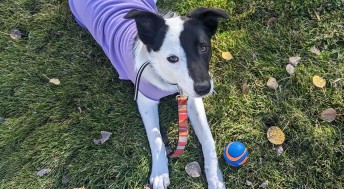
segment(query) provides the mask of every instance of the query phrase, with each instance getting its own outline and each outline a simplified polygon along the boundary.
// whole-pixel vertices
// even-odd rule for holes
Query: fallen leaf
[[[297,56],[295,57],[290,57],[289,59],[289,63],[293,65],[294,66],[296,66],[299,62],[301,59],[301,57]]]
[[[49,82],[56,85],[60,85],[60,80],[55,78],[53,78],[49,80]]]
[[[49,173],[50,171],[51,173],[51,169],[43,169],[37,172],[37,174],[38,176],[42,177],[44,175]]]
[[[94,144],[102,144],[106,142],[108,139],[109,141],[109,139],[112,134],[111,132],[103,131],[101,131],[101,138],[99,139],[94,139]]]
[[[326,80],[321,77],[317,75],[313,76],[313,83],[316,87],[320,88],[324,88],[326,85]]]
[[[270,142],[277,145],[281,145],[285,140],[285,135],[282,130],[278,127],[274,126],[273,126],[269,127],[269,128],[267,132],[267,137]]]
[[[314,46],[313,46],[310,51],[315,54],[319,56],[321,53],[318,47]]]
[[[75,189],[86,189],[84,186],[80,188],[72,188]]]
[[[289,64],[286,66],[286,71],[291,75],[295,73],[295,69],[293,65]]]
[[[259,187],[264,189],[267,188],[267,187],[269,183],[268,179],[267,181],[266,179]]]
[[[10,37],[15,40],[17,40],[21,39],[22,35],[22,33],[17,29],[12,29],[10,33]]]
[[[248,186],[252,186],[252,182],[251,182],[248,180],[246,180],[245,185]]]
[[[329,122],[331,122],[335,120],[337,116],[337,114],[336,110],[332,108],[329,108],[325,110],[321,113],[321,118],[326,121]]]
[[[222,52],[222,58],[226,60],[230,60],[234,58],[233,57],[231,53],[229,52]]]
[[[150,184],[146,184],[145,186],[144,184],[144,189],[151,189],[151,185]]]
[[[272,17],[268,19],[270,20],[267,21],[268,26],[270,26],[274,25],[277,20],[277,18],[276,17]]]
[[[185,168],[185,170],[189,176],[193,178],[200,177],[201,175],[201,168],[198,162],[192,162],[188,164],[187,164]]]
[[[270,78],[269,79],[267,83],[267,86],[272,89],[276,90],[278,87],[278,83],[276,79],[272,77]]]
[[[248,94],[249,90],[249,86],[245,83],[244,83],[241,88],[242,88],[242,92],[245,94]]]
[[[283,155],[281,154],[285,151],[284,150],[282,146],[278,146],[276,150],[277,156]]]

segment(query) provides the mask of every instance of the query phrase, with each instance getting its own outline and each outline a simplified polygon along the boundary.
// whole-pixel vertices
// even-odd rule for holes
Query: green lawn
[[[205,104],[227,188],[250,188],[244,184],[247,179],[253,183],[252,188],[256,188],[267,179],[271,189],[290,188],[329,188],[342,189],[344,184],[344,42],[344,2],[339,0],[281,0],[271,1],[259,0],[251,1],[217,0],[160,0],[159,7],[163,10],[170,10],[183,14],[199,6],[225,9],[232,18],[222,23],[213,41],[213,57],[211,63],[211,72],[214,77],[216,94],[205,98]],[[66,1],[60,0],[0,0],[0,117],[5,119],[0,125],[0,188],[6,189],[69,188],[79,187],[94,188],[142,188],[148,181],[151,163],[149,147],[143,126],[133,98],[133,85],[127,81],[120,81],[116,72],[99,47],[88,33],[80,28],[73,20]],[[200,144],[192,133],[185,154],[170,162],[171,189],[207,187],[205,176],[193,179],[187,176],[184,168],[187,163],[197,161],[204,165]],[[227,143],[237,140],[245,143],[250,152],[249,161],[241,169],[234,169],[226,165],[222,157],[222,150]],[[173,96],[162,100],[160,111],[161,126],[174,146],[177,140],[176,105]],[[273,145],[266,138],[267,126],[276,125],[283,129],[286,135],[283,155],[277,156]],[[339,115],[335,121],[330,123],[323,121],[320,117],[321,112],[328,107],[335,108]],[[284,69],[290,56],[302,57],[294,75],[290,76]],[[113,133],[109,141],[102,145],[93,145],[93,139],[99,137],[101,131],[109,131]],[[320,75],[328,81],[324,90],[312,85],[312,75]],[[276,78],[280,86],[275,92],[265,85],[270,76]],[[20,40],[11,39],[9,33],[15,27],[24,34]],[[223,51],[232,52],[234,59],[225,62],[220,56]],[[38,171],[48,167],[53,171],[41,177],[36,175]],[[49,78],[60,78],[61,85],[49,84]],[[321,50],[321,55],[316,55],[309,50],[315,45]],[[244,84],[249,85],[249,92],[245,95],[240,87]],[[278,18],[274,25],[268,26],[267,21],[272,17]]]

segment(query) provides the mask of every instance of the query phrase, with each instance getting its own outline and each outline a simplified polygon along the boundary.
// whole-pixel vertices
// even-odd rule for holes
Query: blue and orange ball
[[[249,154],[247,149],[243,143],[239,142],[232,142],[226,146],[224,150],[224,158],[227,163],[228,164],[234,167],[238,167],[246,163]]]

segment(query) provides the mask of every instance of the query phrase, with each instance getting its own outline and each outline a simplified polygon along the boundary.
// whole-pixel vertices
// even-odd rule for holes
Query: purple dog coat
[[[120,79],[127,80],[131,80],[134,84],[136,78],[137,70],[135,70],[134,61],[134,54],[133,50],[135,39],[137,35],[137,30],[135,22],[133,19],[124,19],[124,16],[132,9],[144,10],[152,12],[157,12],[156,3],[152,0],[69,0],[69,6],[78,23],[90,32],[93,37],[101,47],[117,71]],[[176,93],[178,91],[164,91],[158,88],[141,78],[139,91],[145,96],[156,101],[160,100],[160,98]]]

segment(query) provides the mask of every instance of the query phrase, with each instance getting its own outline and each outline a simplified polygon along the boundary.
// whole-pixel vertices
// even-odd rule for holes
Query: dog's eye
[[[172,63],[176,63],[180,60],[179,59],[177,56],[173,55],[171,56],[170,56],[166,59],[170,62]]]
[[[201,53],[206,53],[208,51],[208,47],[204,44],[201,44],[199,47]]]

